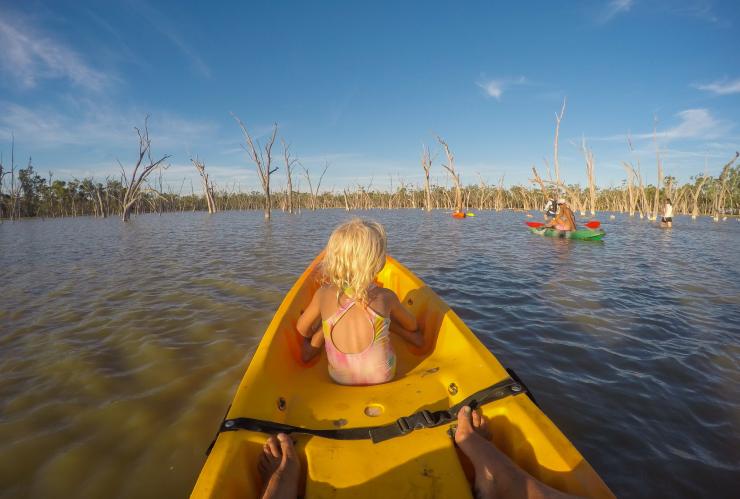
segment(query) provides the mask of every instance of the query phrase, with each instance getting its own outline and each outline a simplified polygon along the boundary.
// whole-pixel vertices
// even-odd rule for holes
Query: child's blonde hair
[[[382,225],[376,222],[356,218],[342,224],[334,230],[329,239],[323,264],[323,270],[326,280],[337,287],[341,291],[349,292],[359,303],[368,304],[368,289],[385,264],[387,239],[385,230]]]

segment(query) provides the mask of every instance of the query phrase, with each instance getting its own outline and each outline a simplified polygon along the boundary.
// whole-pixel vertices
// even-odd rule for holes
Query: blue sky
[[[224,2],[84,1],[0,1],[0,147],[7,166],[12,132],[21,166],[30,154],[38,171],[53,171],[55,178],[119,176],[118,160],[128,166],[136,158],[137,146],[134,130],[149,113],[154,153],[173,155],[165,177],[174,186],[196,175],[188,158],[199,155],[219,187],[257,187],[255,170],[241,147],[241,133],[229,112],[235,112],[255,135],[264,139],[274,121],[300,162],[313,171],[329,161],[326,188],[360,184],[384,187],[393,179],[420,185],[422,178],[419,156],[424,142],[437,152],[434,176],[445,183],[434,138],[438,133],[450,144],[465,183],[477,182],[479,172],[491,184],[504,174],[506,184],[527,183],[532,164],[544,173],[552,162],[555,116],[566,96],[567,106],[561,128],[561,175],[569,182],[584,182],[585,169],[579,141],[585,137],[596,158],[596,179],[599,186],[619,185],[625,176],[621,161],[640,161],[647,182],[655,181],[655,153],[651,136],[655,117],[665,172],[684,180],[706,169],[714,175],[740,146],[740,70],[739,3],[704,0],[621,0],[602,2]],[[274,186],[284,185],[283,168],[274,175]],[[630,132],[636,152],[630,153],[625,139]]]

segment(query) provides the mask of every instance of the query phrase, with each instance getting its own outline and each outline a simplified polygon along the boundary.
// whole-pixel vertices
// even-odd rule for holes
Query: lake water
[[[441,295],[501,361],[522,376],[549,417],[561,428],[619,497],[732,497],[740,478],[740,224],[733,219],[723,223],[676,217],[674,229],[662,230],[652,223],[618,214],[615,221],[600,215],[608,236],[600,243],[542,238],[525,231],[523,213],[480,212],[477,217],[458,221],[443,212],[399,211],[345,212],[338,210],[286,215],[279,212],[267,223],[260,212],[198,213],[141,216],[128,223],[87,218],[0,223],[0,494],[4,497],[185,497],[193,486],[208,446],[266,326],[291,285],[323,246],[335,224],[353,215],[369,216],[387,225],[390,252]]]

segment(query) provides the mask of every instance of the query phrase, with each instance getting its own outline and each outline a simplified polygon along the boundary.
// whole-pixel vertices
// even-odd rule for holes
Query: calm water
[[[0,491],[2,497],[183,497],[188,494],[204,460],[204,453],[266,326],[288,289],[324,244],[333,226],[352,215],[339,210],[290,216],[277,213],[270,224],[258,212],[143,216],[126,225],[117,220],[69,219],[0,224]],[[387,224],[390,252],[434,288],[507,366],[514,368],[530,387],[544,410],[574,443],[620,497],[731,497],[740,477],[740,223],[678,218],[672,231],[620,215],[604,224],[608,234],[603,244],[535,237],[523,229],[523,214],[484,212],[474,219],[456,220],[441,212],[381,211],[361,213]]]

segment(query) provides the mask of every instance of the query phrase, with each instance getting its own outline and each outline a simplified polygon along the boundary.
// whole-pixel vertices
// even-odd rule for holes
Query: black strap
[[[376,443],[407,434],[417,429],[431,428],[450,423],[456,419],[458,412],[463,406],[467,405],[474,409],[482,405],[510,396],[528,392],[526,388],[521,382],[511,378],[507,378],[491,386],[475,393],[446,410],[433,411],[422,410],[409,416],[403,417],[388,425],[370,427],[327,429],[313,429],[294,426],[275,422],[242,417],[230,419],[225,419],[222,423],[218,433],[229,431],[247,430],[270,434],[283,433],[299,433],[339,440],[359,440],[370,439]]]

